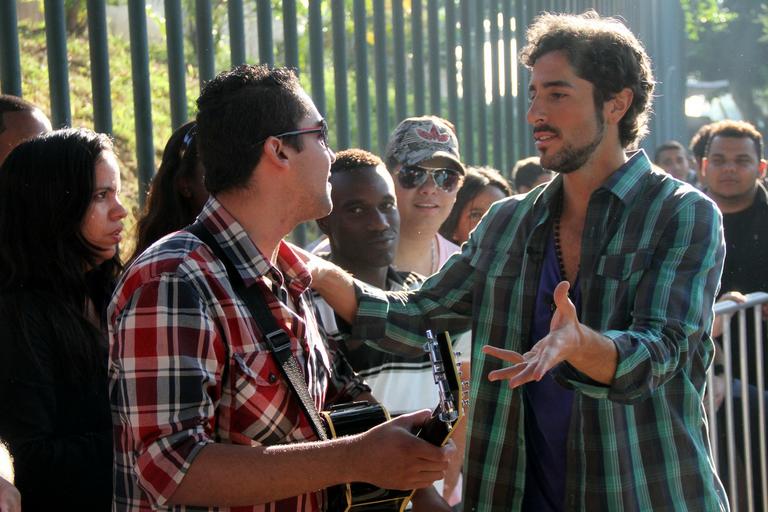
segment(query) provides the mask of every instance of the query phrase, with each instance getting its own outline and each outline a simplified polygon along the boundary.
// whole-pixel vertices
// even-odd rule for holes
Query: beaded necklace
[[[560,272],[562,280],[568,280],[568,276],[567,276],[563,257],[560,236],[560,225],[562,209],[562,206],[553,213],[553,229],[554,247]]]

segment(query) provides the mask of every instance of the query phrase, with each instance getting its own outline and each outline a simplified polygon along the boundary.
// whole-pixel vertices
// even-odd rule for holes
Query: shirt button
[[[277,380],[277,377],[274,373],[270,373],[268,377],[268,381],[270,384],[274,384]]]

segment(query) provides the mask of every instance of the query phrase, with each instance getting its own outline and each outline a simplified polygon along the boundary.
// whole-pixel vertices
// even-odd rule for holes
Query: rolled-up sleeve
[[[631,326],[624,330],[606,330],[601,333],[613,341],[618,353],[617,367],[611,386],[601,386],[582,378],[568,378],[569,383],[588,396],[630,404],[643,400],[689,365],[691,355],[703,349],[711,360],[712,344],[710,333],[714,301],[719,285],[725,251],[722,230],[722,217],[712,202],[706,199],[690,195],[683,197],[680,209],[667,223],[646,268],[638,282],[633,302]]]
[[[475,270],[469,263],[470,259],[463,253],[457,253],[448,260],[439,272],[427,279],[419,290],[403,292],[386,292],[356,280],[355,291],[358,302],[357,316],[353,328],[352,335],[379,349],[408,356],[423,354],[424,334],[427,329],[446,330],[454,334],[465,332],[470,329],[472,321],[472,288]]]
[[[226,353],[198,293],[191,284],[172,275],[163,275],[139,286],[115,313],[111,326],[110,373],[110,391],[115,429],[116,471],[135,475],[139,485],[154,505],[163,506],[173,494],[202,447],[212,442],[215,408],[221,394],[220,380]],[[117,486],[121,479],[117,474]]]

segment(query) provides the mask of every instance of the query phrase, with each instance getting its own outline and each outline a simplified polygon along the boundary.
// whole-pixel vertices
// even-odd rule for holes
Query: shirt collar
[[[281,286],[285,284],[291,294],[296,297],[309,287],[311,283],[310,273],[302,261],[294,252],[286,242],[280,240],[277,257],[277,265],[272,265],[271,261],[261,253],[242,226],[214,196],[210,196],[198,217],[210,232],[230,259],[246,286],[249,286],[258,280],[267,277]]]
[[[651,169],[651,164],[644,150],[641,149],[627,153],[628,160],[623,164],[600,186],[598,190],[606,190],[614,195],[625,204],[629,204],[641,188],[640,183],[643,178]],[[555,198],[561,196],[563,175],[558,174],[553,180],[546,184],[535,201],[537,205],[549,206]]]
[[[643,149],[638,150],[627,153],[628,160],[612,174],[600,188],[608,191],[612,193],[625,204],[629,204],[642,188],[640,184],[642,179],[646,176],[651,169],[651,163]]]

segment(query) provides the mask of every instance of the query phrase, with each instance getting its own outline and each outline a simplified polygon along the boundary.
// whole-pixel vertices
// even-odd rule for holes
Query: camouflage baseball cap
[[[395,129],[391,135],[386,149],[385,156],[387,162],[395,160],[402,165],[417,165],[426,160],[440,158],[448,160],[462,175],[466,173],[460,157],[457,138],[453,130],[445,120],[435,116],[410,117],[402,121]]]

